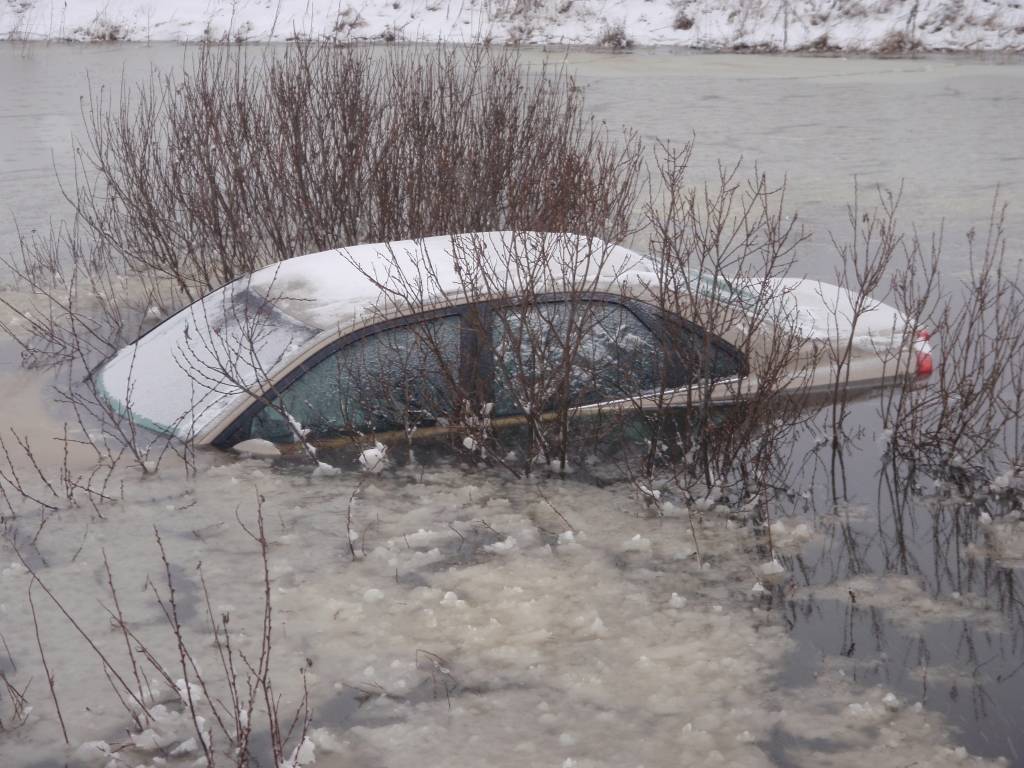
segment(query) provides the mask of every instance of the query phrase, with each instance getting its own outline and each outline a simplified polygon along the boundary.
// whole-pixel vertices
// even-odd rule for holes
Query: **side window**
[[[325,436],[338,433],[386,431],[430,422],[451,412],[453,391],[458,379],[460,352],[460,318],[451,316],[378,332],[348,344],[311,367],[284,390],[276,404],[265,407],[252,418],[249,436],[280,442],[292,440],[294,432],[287,422],[288,416],[310,431],[311,436]]]
[[[499,416],[521,413],[529,409],[552,410],[567,395],[571,405],[580,405],[616,399],[656,388],[662,380],[661,345],[655,335],[627,308],[617,303],[591,301],[587,302],[547,302],[525,307],[500,308],[495,311],[491,330],[494,365],[494,413]]]
[[[741,353],[723,342],[712,334],[696,326],[673,319],[666,319],[662,326],[667,348],[672,350],[670,364],[672,371],[670,386],[683,386],[703,380],[717,380],[745,374],[745,363]]]

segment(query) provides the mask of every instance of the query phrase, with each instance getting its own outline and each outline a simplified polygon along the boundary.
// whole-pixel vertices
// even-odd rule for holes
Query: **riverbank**
[[[185,0],[166,7],[139,0],[88,0],[72,4],[48,0],[5,0],[0,7],[0,39],[16,40],[129,41],[280,41],[305,38],[334,38],[343,40],[428,41],[533,44],[599,45],[616,48],[665,45],[701,49],[781,51],[858,52],[896,55],[919,51],[1024,51],[1024,3],[987,0],[859,0],[841,3],[822,0],[632,0],[614,4],[601,0],[361,0],[314,4],[300,0]]]

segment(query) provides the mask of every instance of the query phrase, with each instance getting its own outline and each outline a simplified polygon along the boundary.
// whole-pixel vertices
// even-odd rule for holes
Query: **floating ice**
[[[642,496],[649,498],[655,501],[659,500],[661,497],[661,491],[656,489],[650,488],[638,481],[636,485]]]
[[[673,592],[670,597],[669,601],[669,605],[671,608],[678,609],[683,607],[687,604],[687,599],[675,592]]]
[[[476,451],[478,444],[476,440],[470,436],[466,436],[463,441],[463,447],[467,450],[472,452]]]
[[[311,765],[315,763],[315,743],[306,735],[301,743],[293,751],[289,759],[284,761],[280,764],[279,768],[299,768],[303,766]]]
[[[165,748],[176,740],[174,734],[163,734],[159,733],[153,729],[147,729],[138,734],[131,734],[130,737],[133,744],[136,748],[145,751],[154,751]]]
[[[650,551],[652,546],[651,541],[639,534],[635,534],[631,539],[626,542],[623,546],[624,551],[636,551],[641,552]]]
[[[187,704],[191,698],[192,703],[202,702],[203,698],[202,687],[196,683],[187,682],[183,679],[178,679],[175,684],[182,702]]]
[[[190,737],[183,741],[173,748],[170,754],[173,756],[177,756],[189,754],[196,751],[198,746],[194,737]]]
[[[517,540],[513,537],[507,537],[506,539],[483,547],[485,551],[496,554],[507,554],[514,550],[517,546]]]
[[[366,603],[374,603],[382,601],[384,598],[384,594],[380,589],[370,588],[365,591],[363,595],[363,601]]]
[[[91,768],[99,768],[106,765],[112,756],[111,747],[106,741],[91,741],[82,743],[74,752],[74,758],[84,766]]]
[[[344,744],[336,738],[330,730],[321,727],[313,729],[309,732],[309,737],[317,748],[326,753],[339,753],[344,751]]]
[[[338,475],[341,471],[340,469],[322,461],[318,461],[317,464],[312,473],[312,477],[316,478],[323,477],[329,477]]]
[[[1017,475],[1017,471],[1015,467],[1011,467],[1002,474],[994,478],[990,485],[990,489],[996,493],[1005,493],[1006,491],[1019,489],[1020,481]]]
[[[373,474],[378,474],[384,470],[387,464],[387,447],[380,442],[376,442],[375,447],[362,451],[359,457],[359,462],[363,471]]]
[[[240,454],[258,457],[275,457],[281,455],[280,450],[271,442],[263,439],[255,438],[251,438],[240,442],[232,446],[231,450]]]
[[[11,563],[8,567],[4,568],[0,573],[4,577],[11,577],[26,574],[28,571],[22,563],[16,561]]]
[[[458,598],[457,592],[452,591],[447,591],[444,595],[440,602],[441,605],[448,607],[465,607],[465,601]]]

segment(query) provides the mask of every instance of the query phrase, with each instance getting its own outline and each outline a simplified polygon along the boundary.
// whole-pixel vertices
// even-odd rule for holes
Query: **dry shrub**
[[[680,9],[676,14],[673,20],[673,29],[684,31],[692,29],[695,23],[691,16],[687,14],[686,9]]]
[[[626,33],[624,25],[620,23],[607,26],[601,34],[597,41],[598,46],[611,48],[615,50],[624,50],[632,48],[634,44],[633,40]]]
[[[201,47],[183,73],[155,73],[142,85],[123,84],[117,99],[101,89],[90,92],[76,175],[68,195],[76,213],[72,224],[41,239],[25,239],[17,271],[34,292],[51,292],[57,325],[66,327],[81,309],[104,318],[104,325],[80,329],[101,358],[135,336],[141,311],[160,316],[259,266],[302,253],[345,245],[463,231],[501,230],[584,231],[594,198],[605,192],[596,179],[604,158],[617,142],[582,112],[582,94],[562,71],[525,72],[514,53],[481,49],[382,49],[299,44],[255,58],[238,47]],[[74,357],[66,338],[57,333],[45,346],[25,348],[30,360]],[[83,306],[91,296],[99,307]]]
[[[108,406],[88,372],[152,324],[217,287],[266,264],[302,253],[355,243],[411,238],[447,232],[498,230],[573,231],[619,240],[628,234],[629,201],[638,184],[640,147],[633,133],[616,136],[582,112],[582,93],[562,70],[527,71],[512,52],[483,49],[406,48],[382,50],[312,42],[253,57],[245,47],[200,47],[182,73],[155,72],[139,86],[124,82],[117,97],[102,89],[92,89],[85,110],[85,133],[67,192],[75,217],[44,235],[24,238],[18,259],[9,266],[35,300],[30,307],[7,305],[20,322],[1,327],[20,344],[26,365],[61,365],[66,373],[57,393],[92,430],[98,424],[147,471],[155,468],[169,444],[137,429],[132,419]]]

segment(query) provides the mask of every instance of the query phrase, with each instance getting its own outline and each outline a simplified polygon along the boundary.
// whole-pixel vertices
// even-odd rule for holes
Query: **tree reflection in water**
[[[945,468],[896,458],[876,441],[869,427],[862,426],[834,464],[842,469],[850,497],[834,505],[831,494],[832,447],[814,441],[813,429],[795,448],[796,479],[782,487],[796,489],[780,495],[781,506],[799,519],[813,518],[815,538],[795,550],[778,552],[790,576],[762,598],[769,610],[781,612],[798,646],[780,675],[785,686],[800,686],[829,671],[865,685],[882,685],[903,699],[943,712],[960,732],[958,737],[972,754],[1007,757],[1014,763],[1024,762],[1024,738],[1020,733],[1018,716],[1024,696],[1024,603],[1021,596],[1021,550],[1024,534],[1018,490],[988,483],[950,482]],[[852,405],[861,425],[871,425],[870,403]]]

